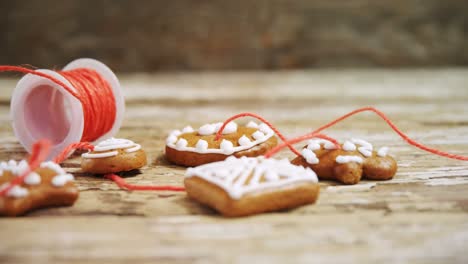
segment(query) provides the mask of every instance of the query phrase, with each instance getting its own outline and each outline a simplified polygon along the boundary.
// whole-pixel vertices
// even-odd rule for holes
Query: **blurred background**
[[[186,71],[215,70],[267,70],[330,67],[421,67],[468,66],[468,0],[386,0],[255,0],[219,1],[211,0],[162,1],[156,0],[92,0],[70,1],[56,0],[16,1],[0,0],[0,58],[2,64],[30,64],[44,68],[60,67],[77,57],[91,57],[102,61],[115,70],[123,72]]]

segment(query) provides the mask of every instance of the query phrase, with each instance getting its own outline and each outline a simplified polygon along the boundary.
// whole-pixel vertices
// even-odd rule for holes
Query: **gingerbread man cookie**
[[[294,164],[309,167],[317,173],[319,179],[330,180],[335,180],[345,184],[355,184],[359,182],[361,178],[373,180],[387,180],[392,179],[397,170],[397,163],[394,158],[388,155],[388,147],[383,147],[376,151],[373,150],[373,145],[366,141],[361,139],[352,139],[343,143],[341,149],[337,149],[333,143],[327,140],[321,139],[311,139],[302,151],[302,156],[296,158],[291,162]]]
[[[15,186],[7,192],[5,196],[0,197],[0,215],[13,216],[22,215],[32,210],[46,207],[59,206],[72,206],[77,199],[79,194],[78,190],[73,183],[74,179],[73,175],[66,173],[57,163],[50,162],[43,162],[38,169],[28,175],[22,184]],[[11,180],[29,170],[29,164],[24,160],[18,162],[11,160],[8,163],[4,162],[0,163],[0,189],[6,187]]]
[[[166,156],[169,161],[178,165],[187,166],[196,166],[212,162],[221,161],[225,159],[229,156],[241,157],[242,156],[253,157],[261,155],[277,145],[277,139],[272,129],[265,124],[258,124],[252,121],[245,126],[238,125],[234,122],[228,123],[223,131],[220,139],[216,141],[216,134],[222,126],[222,123],[207,124],[202,126],[196,130],[189,126],[185,127],[182,131],[178,130],[171,132],[166,141]]]
[[[82,158],[81,167],[83,171],[96,174],[106,174],[134,170],[143,167],[147,162],[146,154],[139,144],[137,144],[130,140],[124,139],[111,138],[101,142],[95,146],[93,151],[82,154]]]
[[[184,183],[187,194],[190,198],[195,200],[216,210],[225,216],[233,217],[238,216],[243,216],[292,208],[307,204],[313,203],[318,199],[319,187],[316,174],[308,168],[293,165],[287,160],[267,159],[263,157],[244,157],[238,158],[231,156],[225,160],[188,169]]]

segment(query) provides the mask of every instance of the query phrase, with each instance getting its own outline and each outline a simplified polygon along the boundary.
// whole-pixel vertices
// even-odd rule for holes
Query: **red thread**
[[[104,176],[104,177],[115,182],[120,188],[130,190],[154,191],[185,191],[185,187],[173,186],[168,185],[166,186],[159,186],[139,185],[133,185],[128,183],[122,178],[114,174],[108,174]]]
[[[75,143],[71,144],[67,147],[58,155],[54,158],[54,162],[59,164],[63,162],[66,158],[70,156],[71,153],[78,149],[92,151],[94,148],[94,146],[88,142],[77,142],[79,143]]]
[[[115,99],[111,88],[108,82],[99,74],[95,71],[90,69],[81,68],[68,71],[62,71],[56,72],[65,78],[72,84],[73,89],[61,81],[47,74],[23,67],[15,66],[0,66],[0,72],[7,72],[5,71],[26,73],[36,75],[47,79],[59,85],[81,102],[83,110],[84,120],[84,125],[82,137],[80,141],[85,142],[90,142],[94,141],[111,129],[115,121],[116,113]]]
[[[233,116],[227,119],[223,124],[216,134],[215,141],[219,140],[222,134],[222,132],[228,123],[234,120],[239,118],[248,116],[253,117],[261,121],[270,127],[278,136],[284,142],[288,141],[287,140],[277,128],[275,127],[268,121],[264,118],[256,114],[248,112],[244,112],[246,113],[241,113]],[[291,144],[287,144],[288,147],[291,151],[297,155],[301,155]]]
[[[28,161],[30,167],[22,174],[10,181],[8,185],[0,190],[0,197],[4,196],[15,186],[23,183],[25,178],[33,171],[37,169],[45,158],[49,155],[51,145],[50,141],[46,140],[40,140],[35,143],[32,147],[31,155]]]
[[[298,143],[304,140],[314,138],[320,138],[325,139],[330,141],[334,144],[337,149],[341,148],[340,144],[334,139],[328,136],[322,134],[316,133],[314,134],[308,134],[291,139],[286,141],[267,152],[265,155],[266,159],[271,157],[277,153],[286,146],[288,146],[293,144]]]
[[[450,153],[433,148],[424,145],[410,138],[403,132],[382,112],[373,107],[364,107],[355,110],[336,119],[320,127],[314,131],[303,136],[297,138],[302,138],[302,139],[315,135],[320,132],[338,123],[351,116],[362,112],[369,111],[373,112],[383,119],[399,136],[409,144],[418,148],[436,155],[453,159],[468,161],[468,156],[464,156]],[[296,141],[298,142],[302,140]],[[269,151],[272,152],[273,150]]]

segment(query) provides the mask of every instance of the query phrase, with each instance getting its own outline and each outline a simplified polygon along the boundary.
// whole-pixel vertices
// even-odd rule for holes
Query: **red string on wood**
[[[79,149],[83,150],[87,150],[92,151],[94,148],[94,146],[88,142],[80,142],[72,144],[71,144],[67,147],[58,155],[54,158],[54,162],[59,164],[63,162],[66,158],[70,156],[70,153],[74,152],[74,151]]]
[[[111,88],[109,84],[100,74],[93,70],[89,69],[81,68],[68,71],[58,71],[57,73],[61,75],[65,78],[72,84],[73,88],[67,85],[61,81],[47,74],[23,67],[6,65],[8,66],[0,66],[0,72],[18,72],[40,76],[49,80],[64,88],[69,93],[80,101],[82,105],[84,118],[84,125],[82,137],[80,141],[85,142],[92,142],[109,131],[112,127],[115,121],[116,113],[115,99]]]
[[[161,186],[141,185],[133,185],[128,183],[122,178],[114,174],[108,174],[104,176],[104,177],[115,182],[120,188],[130,190],[152,191],[185,191],[184,187],[165,185],[167,186]]]
[[[29,167],[26,171],[8,183],[8,185],[0,190],[0,197],[4,196],[15,186],[23,183],[25,178],[33,171],[36,170],[49,154],[51,147],[50,141],[46,140],[40,140],[32,146],[31,154],[28,161]]]
[[[216,134],[215,141],[216,139],[216,141],[220,139],[223,131],[228,123],[236,119],[249,116],[249,117],[253,117],[261,121],[270,127],[275,133],[283,142],[287,141],[286,137],[284,137],[280,131],[268,121],[264,118],[254,113],[246,112],[245,113],[241,113],[233,116],[227,119],[223,124]],[[301,155],[291,144],[287,144],[288,148],[294,153],[297,155]]]
[[[325,139],[332,142],[335,146],[338,149],[342,148],[341,147],[337,140],[325,135],[317,133],[313,134],[308,134],[291,139],[286,141],[279,145],[278,145],[269,151],[264,155],[267,158],[269,158],[276,154],[282,149],[287,146],[298,143],[304,140],[314,138],[318,138]]]
[[[418,148],[436,155],[453,159],[459,160],[468,161],[468,156],[459,155],[450,153],[444,151],[429,147],[418,142],[412,139],[398,128],[384,113],[380,111],[373,107],[364,107],[355,110],[336,119],[320,127],[312,132],[298,138],[306,138],[309,136],[313,136],[330,127],[358,113],[368,111],[372,112],[376,114],[386,122],[399,136],[409,144]]]

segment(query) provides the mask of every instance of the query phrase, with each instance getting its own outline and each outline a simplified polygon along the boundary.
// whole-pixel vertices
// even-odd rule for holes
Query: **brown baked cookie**
[[[244,157],[238,158],[231,156],[225,160],[187,169],[184,183],[187,194],[190,198],[214,209],[225,216],[232,217],[244,216],[293,208],[303,205],[314,203],[317,199],[320,191],[316,174],[308,168],[293,165],[286,159],[282,160],[268,159],[261,157]]]
[[[128,171],[138,169],[147,164],[146,153],[142,150],[140,145],[135,143],[132,140],[111,138],[101,142],[95,146],[93,151],[82,154],[82,160],[81,165],[82,171],[97,174],[104,174]]]
[[[369,142],[359,139],[352,139],[343,143],[341,149],[336,149],[332,142],[322,139],[312,139],[302,151],[302,156],[296,158],[291,162],[294,164],[309,167],[316,172],[319,179],[328,180],[335,180],[345,184],[356,184],[363,178],[374,180],[387,180],[392,179],[397,170],[397,162],[391,156],[387,155],[388,151],[388,147],[382,147],[377,151],[373,151],[373,147]]]
[[[75,187],[73,175],[66,173],[58,164],[51,162],[43,162],[39,168],[27,176],[22,184],[15,186],[7,192],[5,196],[0,197],[0,215],[7,216],[15,216],[22,215],[32,210],[48,207],[59,206],[72,206],[77,199],[79,195],[78,189]],[[24,160],[18,163],[12,160],[7,163],[3,161],[0,165],[0,189],[6,187],[9,182],[29,169],[28,163]]]
[[[166,158],[171,162],[178,165],[187,166],[198,166],[204,164],[223,160],[230,156],[240,157],[244,156],[249,157],[254,157],[262,155],[277,145],[277,139],[271,129],[265,124],[258,125],[254,122],[250,122],[245,126],[239,126],[234,122],[229,122],[223,131],[220,140],[215,140],[216,134],[223,123],[207,124],[202,126],[196,131],[189,126],[184,128],[182,131],[176,130],[171,133],[166,141]]]

